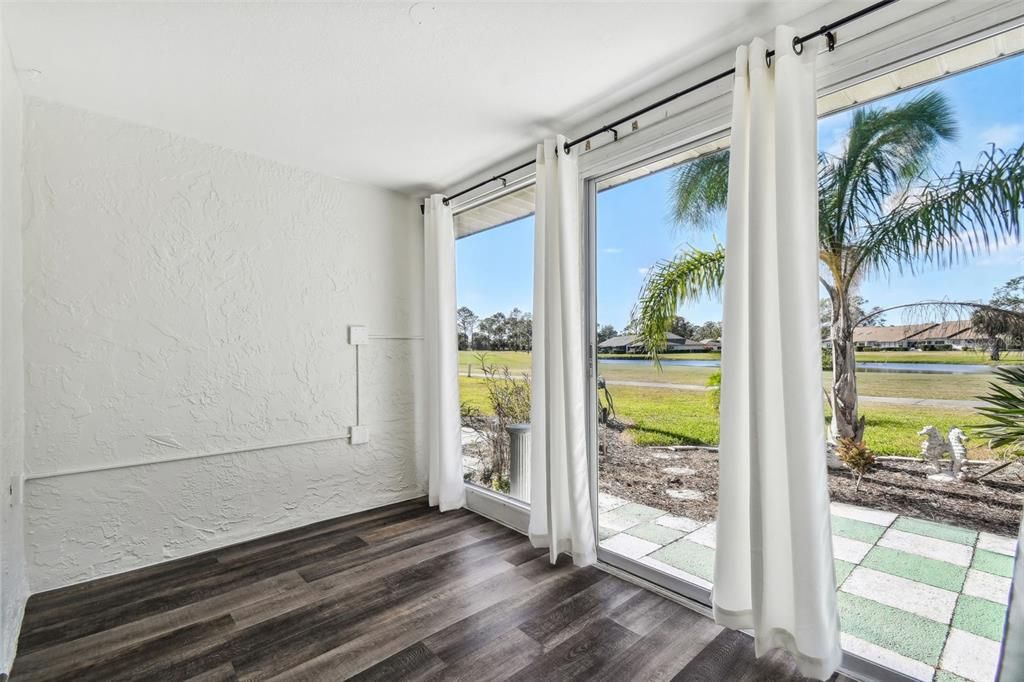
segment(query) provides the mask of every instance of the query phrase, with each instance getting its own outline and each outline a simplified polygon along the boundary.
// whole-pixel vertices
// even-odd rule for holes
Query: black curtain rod
[[[613,142],[618,140],[618,127],[627,122],[720,80],[735,74],[735,68],[731,68],[707,78],[680,91],[676,92],[601,127],[565,143],[564,148],[566,153],[576,146],[599,135],[609,132],[614,135]],[[881,0],[858,11],[845,16],[814,31],[803,36],[793,37],[793,48],[799,54],[802,50],[803,43],[820,36],[826,36],[828,51],[834,51],[836,44],[836,37],[833,31],[838,28],[894,3],[899,0]],[[506,176],[535,164],[535,158],[444,198],[443,202],[446,206],[453,200],[495,181],[501,181],[503,185],[507,184]],[[775,50],[771,49],[766,52],[765,58],[768,62],[775,54]]]

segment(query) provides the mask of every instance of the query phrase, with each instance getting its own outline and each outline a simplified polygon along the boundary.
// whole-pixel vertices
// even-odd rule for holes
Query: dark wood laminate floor
[[[231,547],[31,597],[27,607],[12,676],[14,681],[59,679],[78,680],[389,680],[677,680],[699,682],[723,680],[800,680],[782,654],[755,661],[750,637],[723,629],[690,610],[594,568],[577,569],[566,563],[554,566],[521,535],[467,511],[439,514],[420,501],[408,502],[300,528]]]

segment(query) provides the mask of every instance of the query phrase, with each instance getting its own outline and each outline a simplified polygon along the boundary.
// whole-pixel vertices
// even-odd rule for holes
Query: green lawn
[[[991,376],[979,374],[947,375],[929,374],[893,374],[861,371],[857,374],[859,395],[958,400],[971,400],[987,391]],[[716,368],[663,365],[660,370],[651,364],[620,364],[599,362],[599,372],[609,381],[635,381],[704,386]],[[529,371],[530,355],[524,352],[488,352],[486,359],[488,364],[506,366],[515,373]],[[473,352],[461,351],[460,356],[460,371],[465,374],[471,364],[474,377],[480,374],[480,363]],[[830,388],[831,372],[827,371],[823,373],[823,387]],[[899,356],[903,353],[876,353],[872,355]],[[927,353],[930,356],[943,356],[947,353]],[[918,357],[926,353],[909,353]]]
[[[969,364],[985,364],[996,365],[1024,363],[1024,354],[1019,352],[1003,353],[1001,359],[997,362],[990,362],[988,352],[960,351],[896,351],[892,352],[876,351],[863,351],[856,354],[857,360],[875,362],[924,363]]]
[[[716,444],[719,438],[718,417],[711,408],[704,393],[668,389],[622,386],[612,386],[611,390],[618,416],[634,425],[629,430],[636,443],[643,445]],[[943,434],[955,425],[964,428],[979,424],[981,419],[971,410],[869,404],[861,407],[867,420],[866,443],[878,455],[917,456],[922,438],[916,434],[924,425],[935,425]],[[460,377],[461,400],[486,413],[491,412],[482,379]],[[983,443],[968,441],[973,458],[989,458],[991,453]]]

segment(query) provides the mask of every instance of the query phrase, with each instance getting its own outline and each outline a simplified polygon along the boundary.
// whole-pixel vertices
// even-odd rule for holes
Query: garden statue
[[[955,427],[950,430],[948,440],[942,436],[934,426],[928,424],[917,435],[926,436],[926,440],[921,443],[921,454],[927,463],[928,478],[935,481],[946,482],[957,480],[964,480],[967,472],[964,466],[967,452],[966,443],[967,437],[962,429]],[[951,460],[948,468],[944,460],[948,456]]]
[[[826,458],[827,468],[830,469],[836,470],[845,468],[839,458],[837,452],[837,443],[831,439],[826,439]]]
[[[949,438],[952,460],[951,475],[959,480],[964,480],[968,473],[965,465],[967,457],[967,450],[966,443],[967,437],[963,430],[957,427],[953,427],[949,433]]]
[[[940,474],[945,470],[945,466],[942,460],[946,455],[951,455],[951,450],[949,444],[934,426],[928,424],[917,435],[926,436],[927,439],[921,443],[921,454],[927,463],[927,471],[932,474]]]

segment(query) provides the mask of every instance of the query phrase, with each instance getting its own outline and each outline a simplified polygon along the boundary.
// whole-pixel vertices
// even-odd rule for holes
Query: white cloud
[[[998,124],[990,127],[982,131],[979,135],[983,144],[995,144],[997,148],[1006,149],[1018,146],[1024,138],[1024,125],[1013,123],[1011,124]]]
[[[641,275],[645,275],[650,271],[650,267],[641,267],[639,268],[638,269],[638,273]]]
[[[617,248],[611,247],[613,248],[605,248],[604,247],[603,252],[607,254],[619,254],[623,252],[623,248]]]
[[[838,131],[831,142],[824,151],[828,156],[840,158],[844,156],[846,152],[849,139],[848,130]]]

